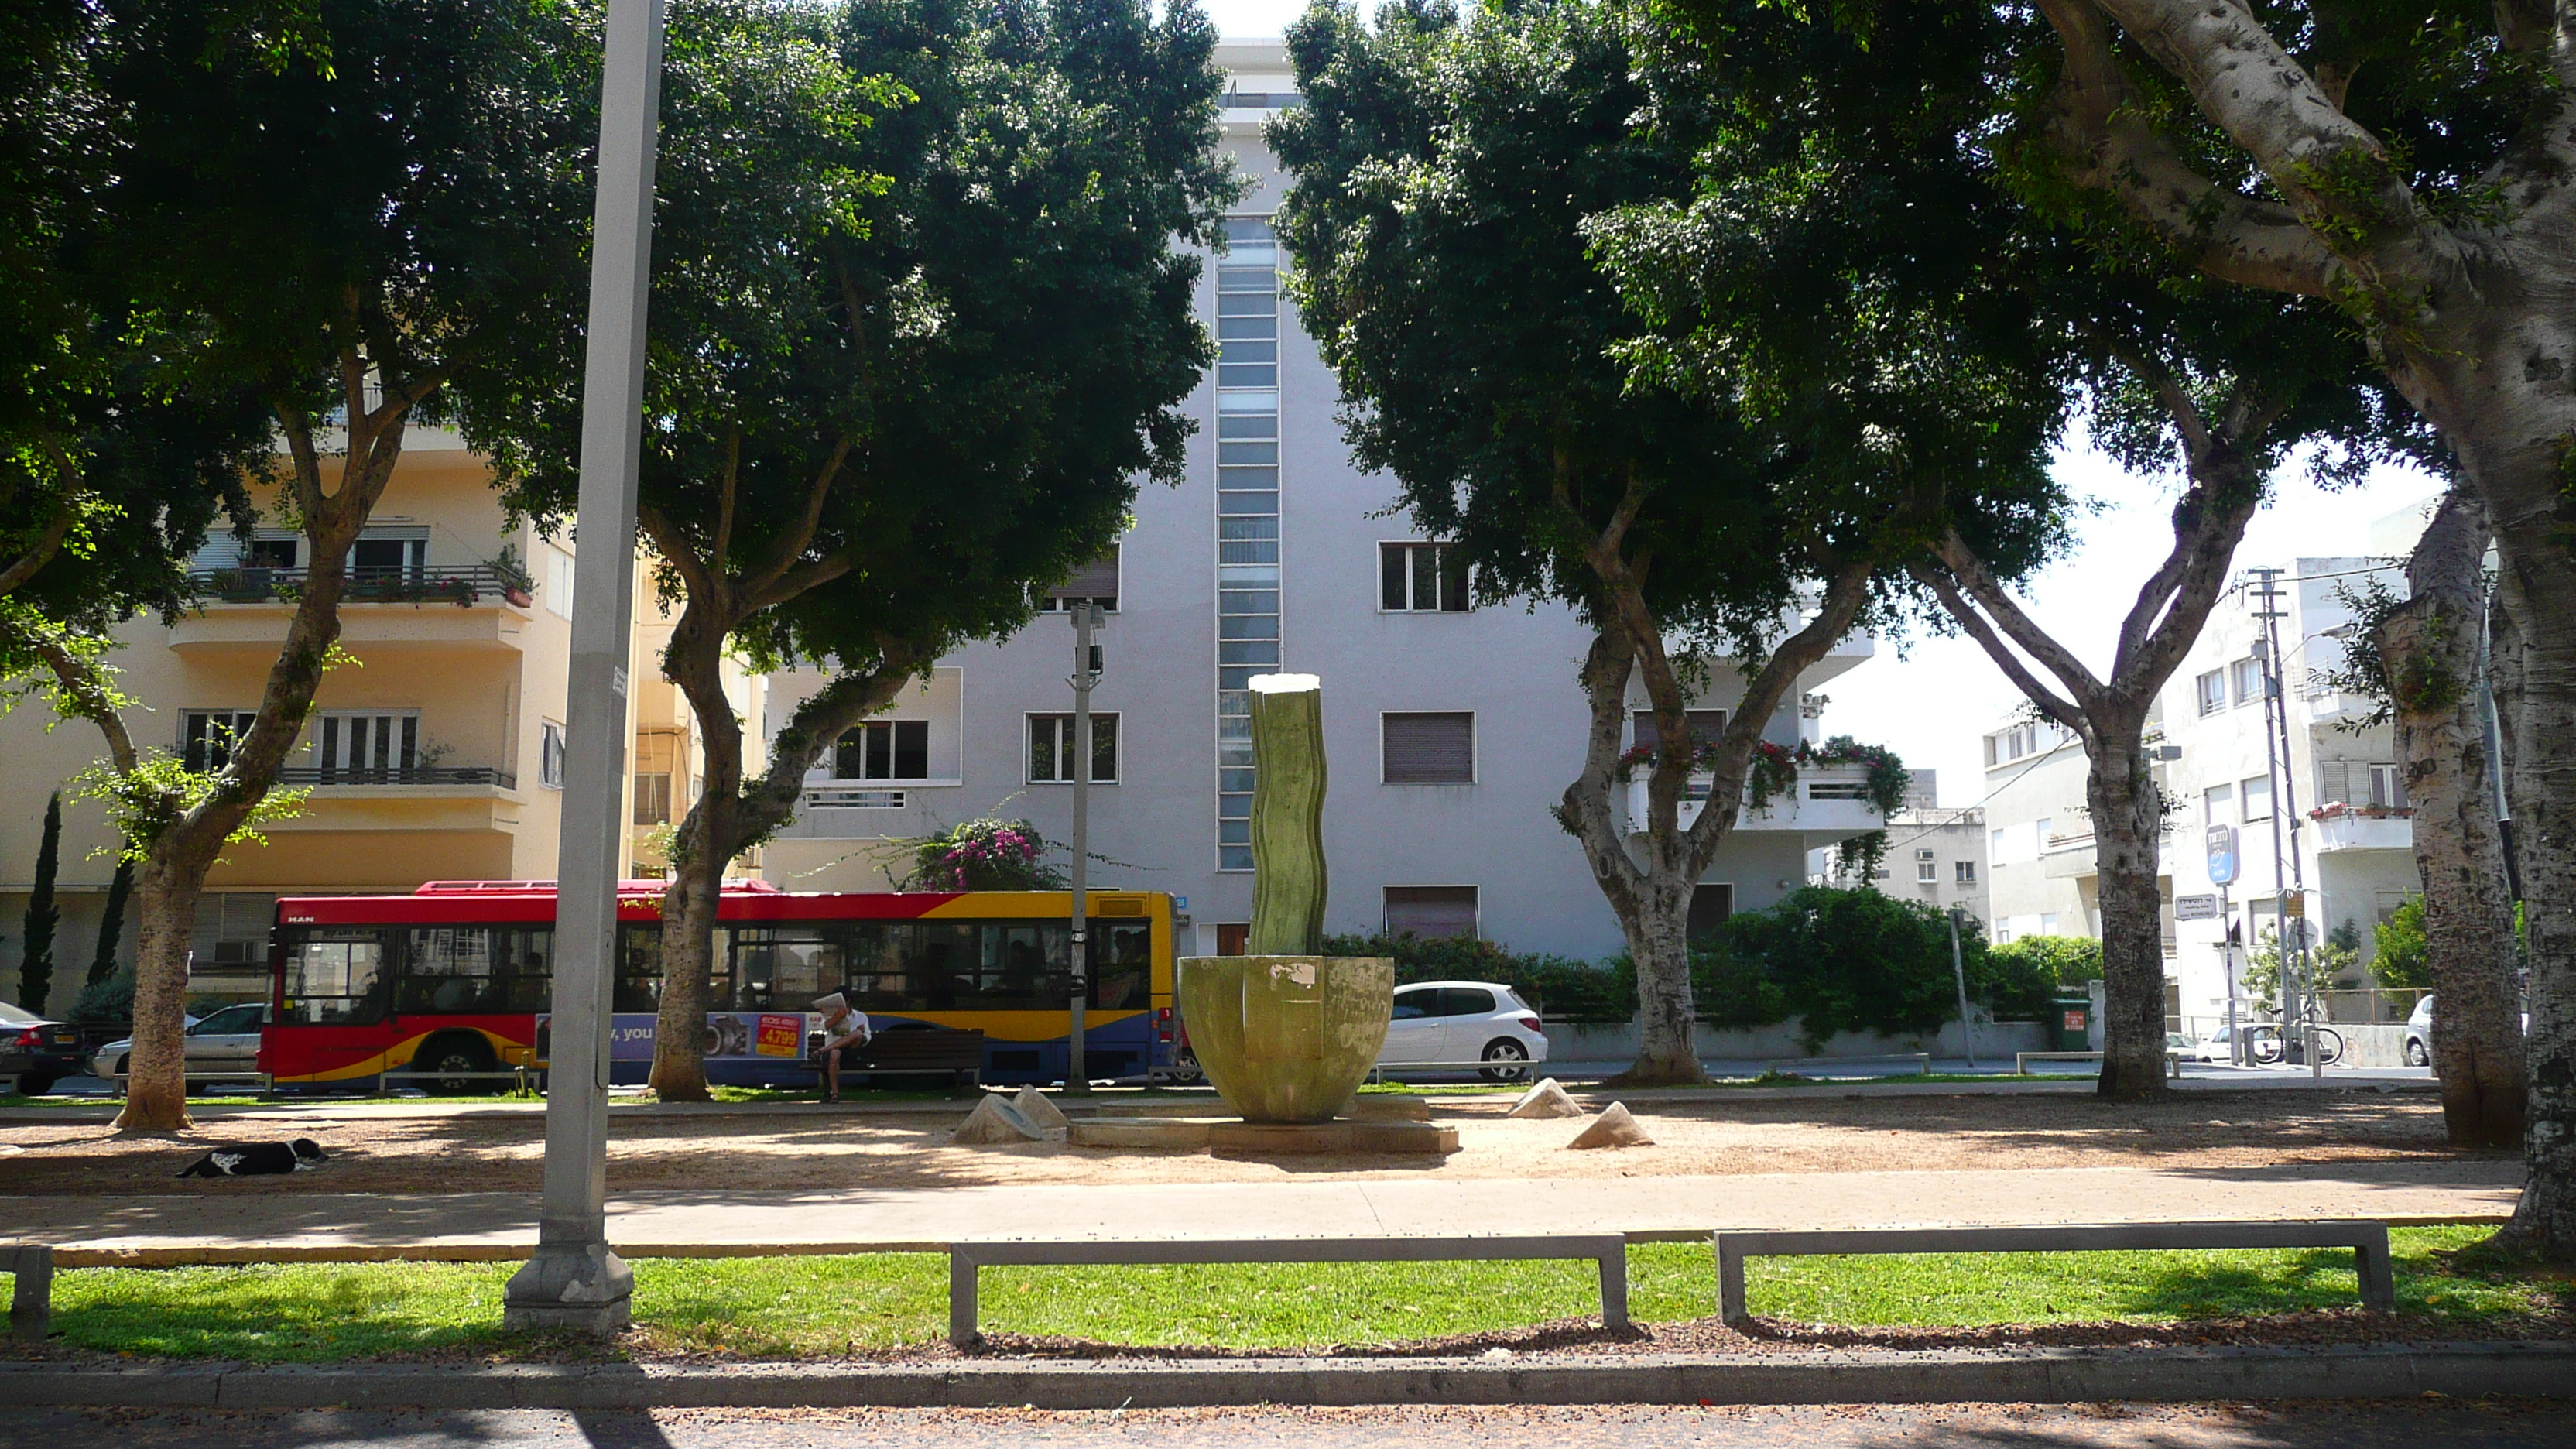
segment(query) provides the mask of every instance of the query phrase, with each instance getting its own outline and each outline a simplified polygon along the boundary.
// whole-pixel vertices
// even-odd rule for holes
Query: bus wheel
[[[435,1039],[416,1053],[409,1069],[415,1073],[482,1073],[498,1069],[487,1045],[478,1037],[448,1037]],[[494,1092],[500,1089],[497,1080],[461,1075],[424,1080],[414,1076],[414,1083],[440,1095],[465,1095]]]

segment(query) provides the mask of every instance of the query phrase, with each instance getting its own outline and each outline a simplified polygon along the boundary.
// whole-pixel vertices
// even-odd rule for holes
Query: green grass
[[[1147,1344],[1306,1349],[1506,1329],[1598,1313],[1597,1286],[1589,1263],[1459,1264],[986,1269],[981,1285],[986,1330]],[[392,1264],[65,1270],[55,1280],[55,1323],[63,1342],[86,1349],[155,1357],[317,1362],[441,1352],[510,1355],[530,1345],[498,1330],[503,1287],[516,1264]],[[2140,1323],[2350,1307],[2357,1294],[2350,1252],[2266,1251],[1771,1259],[1748,1264],[1749,1303],[1764,1317],[1864,1327],[2119,1320]],[[945,1330],[945,1257],[928,1253],[757,1259],[655,1259],[635,1262],[637,1320],[651,1348],[768,1358],[835,1356],[933,1341]],[[2401,1228],[2392,1234],[2401,1312],[2453,1323],[2576,1310],[2570,1283],[2451,1253],[2486,1236],[2484,1227]],[[1630,1249],[1631,1312],[1647,1322],[1702,1318],[1714,1312],[1710,1250],[1698,1243],[1657,1243]]]

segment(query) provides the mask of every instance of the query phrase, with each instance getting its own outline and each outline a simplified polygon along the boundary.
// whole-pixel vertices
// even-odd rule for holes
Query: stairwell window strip
[[[1281,342],[1277,247],[1268,217],[1240,216],[1223,219],[1227,251],[1215,259],[1219,359],[1215,376],[1217,625],[1217,868],[1221,871],[1250,871],[1249,813],[1254,778],[1247,688],[1250,676],[1281,668],[1280,589],[1281,580],[1279,359]]]

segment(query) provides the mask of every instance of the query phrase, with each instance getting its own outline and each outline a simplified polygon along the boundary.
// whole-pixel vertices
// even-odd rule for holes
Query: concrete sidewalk
[[[817,1193],[643,1192],[611,1199],[610,1236],[621,1249],[644,1257],[928,1249],[976,1238],[1135,1238],[1619,1232],[1644,1237],[1696,1236],[1718,1227],[1810,1227],[2352,1217],[2402,1220],[2499,1218],[2513,1209],[2523,1172],[2511,1161],[2297,1165],[2242,1169],[2107,1168],[1920,1172],[1801,1173],[1560,1180],[1389,1178],[1122,1186],[1019,1185]],[[127,1197],[30,1195],[0,1199],[14,1236],[87,1251],[68,1261],[213,1262],[251,1259],[504,1258],[524,1256],[536,1233],[537,1199],[531,1194],[334,1195],[302,1194]]]

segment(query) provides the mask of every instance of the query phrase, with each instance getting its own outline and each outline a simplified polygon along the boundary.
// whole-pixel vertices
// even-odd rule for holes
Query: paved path
[[[1544,1180],[1412,1178],[1119,1186],[1013,1185],[821,1193],[644,1191],[611,1199],[610,1237],[644,1256],[707,1250],[856,1251],[930,1247],[961,1239],[1007,1237],[1345,1236],[1381,1234],[1599,1232],[1680,1236],[1722,1227],[1798,1227],[2332,1217],[2431,1218],[2501,1216],[2513,1208],[2522,1170],[2510,1160],[2203,1169],[2111,1168],[1921,1172],[1802,1173]],[[449,1256],[512,1257],[534,1240],[537,1201],[531,1193],[226,1195],[134,1197],[35,1195],[0,1199],[11,1232],[58,1245],[196,1255],[245,1249],[331,1256],[388,1256],[395,1245],[432,1246]],[[710,1178],[722,1178],[721,1152],[710,1155]]]
[[[2576,1410],[2563,1401],[2511,1405],[2446,1401],[2330,1404],[2031,1407],[2009,1405],[1563,1408],[1517,1406],[1051,1412],[1007,1410],[555,1411],[414,1412],[322,1410],[288,1413],[25,1410],[0,1418],[0,1449],[57,1449],[61,1445],[113,1443],[135,1449],[352,1449],[368,1445],[404,1449],[1018,1449],[1039,1443],[1071,1449],[1233,1449],[1285,1445],[1322,1449],[1481,1449],[1498,1444],[1573,1449],[2107,1449],[2417,1449],[2429,1443],[2466,1449],[2552,1449],[2576,1441]]]

